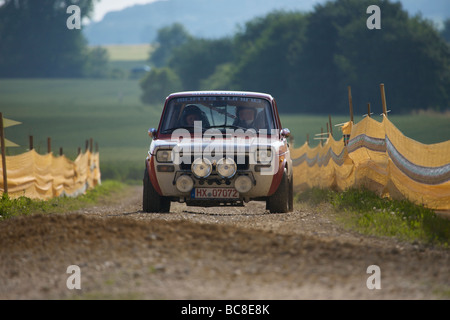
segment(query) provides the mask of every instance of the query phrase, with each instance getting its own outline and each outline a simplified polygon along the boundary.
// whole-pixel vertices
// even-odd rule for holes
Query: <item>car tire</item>
[[[285,169],[279,186],[275,193],[267,199],[266,208],[272,213],[284,213],[291,212],[293,208],[293,185],[291,188],[292,180],[293,179],[289,179],[286,169]]]
[[[170,212],[170,208],[171,202],[167,197],[161,197],[154,188],[150,180],[147,167],[145,170],[143,182],[143,211],[149,213]]]

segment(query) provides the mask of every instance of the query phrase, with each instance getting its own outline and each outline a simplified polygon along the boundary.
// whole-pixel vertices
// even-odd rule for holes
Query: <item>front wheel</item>
[[[143,211],[148,213],[165,212],[170,212],[170,205],[171,203],[169,199],[165,197],[161,197],[154,188],[150,180],[147,167],[145,170],[143,182]]]
[[[279,187],[273,195],[269,197],[266,203],[266,208],[272,213],[287,213],[293,211],[293,178],[289,179],[287,174],[287,170],[285,168]]]

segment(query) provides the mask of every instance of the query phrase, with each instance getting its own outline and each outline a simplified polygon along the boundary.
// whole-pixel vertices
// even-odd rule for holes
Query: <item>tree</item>
[[[230,82],[236,87],[242,90],[263,91],[270,93],[276,97],[281,111],[289,112],[299,101],[297,94],[300,84],[293,81],[293,69],[302,53],[305,40],[304,35],[307,24],[307,15],[300,13],[274,12],[263,18],[259,18],[246,24],[246,29],[236,36],[236,51],[240,53],[235,63],[236,69]]]
[[[70,16],[66,11],[68,6],[72,5],[72,1],[66,0],[5,0],[0,7],[0,76],[7,77],[83,77],[88,54],[87,43],[80,30],[75,29],[71,30],[67,28],[67,20]],[[94,0],[80,0],[75,4],[81,8],[81,19],[88,16],[92,12]]]
[[[302,111],[318,113],[348,113],[347,86],[352,86],[353,102],[356,114],[359,107],[365,113],[367,102],[371,102],[374,107],[381,111],[379,84],[383,82],[386,86],[389,105],[397,112],[407,112],[412,109],[427,108],[448,108],[450,104],[450,50],[430,23],[419,17],[410,17],[400,3],[392,3],[386,0],[339,0],[316,6],[309,18],[303,54],[299,57],[293,72],[296,76],[295,83],[299,84],[299,94],[302,98],[303,103],[300,107]],[[368,6],[376,4],[381,10],[381,29],[369,30],[366,25],[366,21],[369,16],[365,13]]]
[[[447,18],[444,22],[444,27],[442,31],[441,30],[441,35],[445,40],[446,42],[450,44],[450,18]]]
[[[85,75],[90,78],[108,78],[108,64],[109,56],[108,52],[105,48],[99,47],[94,48],[90,49],[87,55],[87,59],[85,67]]]
[[[232,40],[228,38],[218,39],[200,39],[192,38],[183,45],[173,50],[172,54],[168,62],[168,66],[178,74],[183,84],[184,90],[198,90],[200,86],[200,81],[212,75],[215,71],[217,66],[229,62],[233,61],[234,57],[233,46]]]
[[[191,38],[180,46],[172,47],[166,64],[181,78],[184,90],[219,89],[264,91],[272,94],[277,100],[280,112],[294,112],[337,114],[348,114],[347,86],[351,85],[355,114],[366,112],[367,101],[371,103],[374,110],[381,110],[379,83],[385,83],[388,103],[396,113],[407,112],[414,109],[430,108],[441,110],[450,108],[450,47],[442,38],[432,23],[418,16],[410,17],[399,2],[392,3],[388,0],[336,0],[317,5],[311,13],[291,12],[274,12],[247,22],[234,37],[212,40]],[[380,8],[381,29],[370,29],[367,24],[368,17],[367,8],[374,4]]]
[[[146,104],[152,104],[161,103],[170,93],[180,91],[182,90],[182,84],[180,79],[177,74],[170,69],[166,67],[162,68],[154,68],[142,79],[140,84],[143,91],[143,93],[141,97],[141,101]]]
[[[338,85],[345,97],[345,87],[350,84],[356,96],[354,102],[364,110],[367,102],[371,102],[375,109],[381,111],[381,101],[378,88],[380,83],[385,83],[388,96],[388,103],[396,113],[409,112],[415,109],[441,109],[450,107],[450,50],[433,25],[419,16],[411,17],[404,11],[399,3],[393,4],[383,1],[379,2],[382,14],[382,28],[379,32],[360,27],[364,22],[364,17],[356,19],[339,28],[339,36],[336,42],[335,63],[340,81]]]
[[[183,26],[179,23],[175,23],[169,26],[159,29],[156,40],[157,49],[152,53],[149,60],[154,66],[159,67],[167,66],[168,61],[174,49],[184,44],[192,38]]]

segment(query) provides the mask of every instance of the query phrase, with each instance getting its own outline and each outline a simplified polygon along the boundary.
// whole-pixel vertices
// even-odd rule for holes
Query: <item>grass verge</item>
[[[0,220],[22,215],[28,215],[34,213],[61,213],[79,209],[91,205],[95,204],[102,199],[124,190],[126,185],[120,182],[112,180],[106,180],[100,185],[92,189],[88,190],[85,194],[78,197],[68,197],[64,196],[51,199],[47,201],[41,200],[34,200],[23,196],[15,199],[10,199],[6,193],[0,199]]]
[[[321,203],[329,203],[333,206],[337,221],[345,227],[367,235],[384,236],[393,237],[400,240],[412,242],[420,242],[435,245],[439,245],[448,248],[450,243],[450,220],[437,216],[433,210],[423,207],[406,200],[396,200],[381,198],[376,194],[367,190],[350,189],[342,192],[314,188],[297,195],[296,201],[301,202],[305,202],[314,207],[318,207]]]

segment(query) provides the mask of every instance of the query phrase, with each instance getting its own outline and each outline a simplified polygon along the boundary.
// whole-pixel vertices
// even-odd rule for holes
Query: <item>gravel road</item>
[[[205,208],[189,207],[174,202],[170,213],[156,214],[143,213],[141,203],[142,187],[130,187],[127,191],[93,207],[65,214],[32,215],[0,222],[0,299],[162,299],[167,300],[190,299],[289,299],[448,299],[450,295],[450,250],[361,235],[341,229],[328,207],[310,209],[298,204],[294,212],[286,214],[270,214],[263,203],[254,202],[242,207]],[[69,289],[66,282],[72,275],[66,269],[73,265],[79,266],[81,289]],[[378,265],[380,289],[368,289],[368,278],[377,275],[366,272],[370,265]]]

